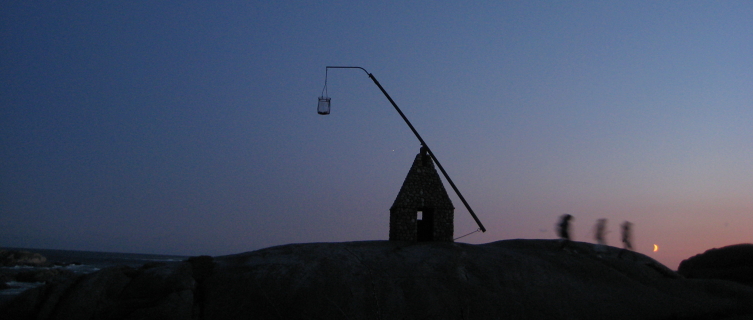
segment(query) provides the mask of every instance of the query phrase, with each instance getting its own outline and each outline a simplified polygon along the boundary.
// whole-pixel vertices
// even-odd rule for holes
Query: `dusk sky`
[[[753,242],[753,1],[509,1],[487,2],[401,1],[372,2],[196,1],[2,1],[0,13],[0,247],[13,247],[192,255],[227,255],[288,243],[387,240],[390,208],[421,145],[366,73],[358,69],[329,69],[328,88],[333,113],[322,117],[315,112],[328,65],[362,66],[376,77],[422,135],[488,230],[457,240],[468,243],[485,243],[507,239],[555,239],[554,225],[563,213],[573,214],[573,240],[594,242],[593,227],[598,218],[608,218],[608,244],[620,247],[619,223],[633,222],[635,249],[675,269],[681,260],[715,247]],[[445,182],[455,207],[455,237],[474,231],[478,226]]]

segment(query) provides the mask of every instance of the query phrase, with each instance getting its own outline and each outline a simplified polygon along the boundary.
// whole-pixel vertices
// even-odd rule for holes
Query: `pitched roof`
[[[437,209],[444,208],[455,209],[435,168],[433,161],[424,148],[420,152],[416,156],[412,166],[391,208],[391,209],[404,208],[418,208],[429,207]]]

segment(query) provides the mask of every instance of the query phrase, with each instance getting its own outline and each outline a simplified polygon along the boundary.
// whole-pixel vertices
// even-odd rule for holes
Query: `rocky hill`
[[[753,244],[738,244],[719,248],[715,248],[694,256],[681,262],[678,268],[678,273],[688,278],[703,279],[720,279],[733,281],[753,286]]]
[[[275,247],[230,256],[193,258],[177,266],[153,265],[135,269],[125,267],[105,269],[94,274],[66,278],[23,293],[0,310],[3,319],[748,319],[753,317],[753,287],[722,280],[686,279],[646,256],[610,247],[604,252],[596,252],[590,243],[573,243],[563,251],[556,240],[507,240],[480,245],[456,243],[415,243],[382,241],[294,244]]]

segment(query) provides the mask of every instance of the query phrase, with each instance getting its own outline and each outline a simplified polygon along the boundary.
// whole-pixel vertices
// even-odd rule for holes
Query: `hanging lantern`
[[[331,98],[322,96],[318,98],[318,108],[317,110],[319,115],[328,115],[330,112],[330,102]]]
[[[321,96],[318,99],[318,106],[317,110],[318,114],[323,115],[328,115],[330,112],[330,100],[332,100],[328,97],[327,90],[327,77],[328,69],[325,69],[325,80],[324,85]]]

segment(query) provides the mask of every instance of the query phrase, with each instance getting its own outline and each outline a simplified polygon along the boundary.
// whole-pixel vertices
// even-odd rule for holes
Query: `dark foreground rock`
[[[753,244],[739,244],[718,248],[710,249],[703,253],[682,261],[678,268],[678,273],[688,278],[701,279],[720,279],[738,282],[746,285],[753,286]]]
[[[13,281],[22,282],[43,282],[45,283],[50,282],[56,278],[61,277],[70,277],[74,275],[72,271],[60,268],[43,268],[45,269],[27,270],[23,270],[15,274]]]
[[[194,307],[194,292],[196,288],[196,282],[193,277],[192,265],[188,262],[176,265],[156,264],[145,265],[137,270],[126,266],[106,268],[92,274],[56,278],[44,286],[28,290],[3,306],[0,312],[4,319],[192,319]]]
[[[453,243],[411,243],[382,241],[335,243],[292,244],[224,257],[196,257],[178,265],[149,266],[139,269],[121,267],[51,283],[23,293],[0,310],[3,319],[733,319],[753,318],[753,288],[728,281],[686,279],[646,256],[612,248],[597,254],[590,243],[574,243],[566,250],[558,250],[559,244],[552,240],[509,240],[480,245]]]

